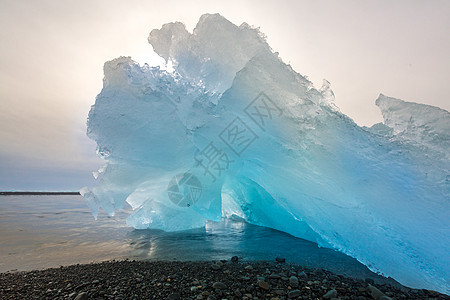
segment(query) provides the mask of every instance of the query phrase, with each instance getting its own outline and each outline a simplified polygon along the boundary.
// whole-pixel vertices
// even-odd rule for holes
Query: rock
[[[289,279],[289,285],[294,288],[297,288],[299,285],[299,281],[297,277],[295,276],[291,276]]]
[[[386,296],[386,295],[374,286],[373,287],[370,283],[367,288],[367,291],[372,298],[375,299],[379,299],[384,296]]]
[[[288,298],[295,298],[301,295],[301,294],[300,290],[293,290],[288,293]]]
[[[216,262],[216,266],[217,265],[220,267],[222,267],[224,263],[220,261]]]
[[[276,274],[272,274],[268,277],[271,279],[279,279],[282,277],[280,275]]]
[[[277,290],[273,290],[273,294],[278,295],[285,295],[286,293],[285,291],[280,289],[275,289]]]
[[[333,289],[329,291],[324,295],[323,294],[323,298],[327,299],[336,298],[338,293],[337,292],[337,291]]]
[[[208,296],[207,300],[216,300],[216,297],[212,295]]]
[[[238,256],[234,256],[231,258],[231,262],[238,262],[239,259]]]
[[[307,276],[307,274],[303,271],[299,271],[301,272],[298,272],[297,276],[300,278],[306,278]]]
[[[176,293],[173,293],[169,295],[167,299],[168,300],[176,300],[180,299],[180,294]]]
[[[87,293],[83,292],[79,294],[75,297],[75,299],[73,300],[84,300],[88,299],[88,297]]]
[[[263,277],[258,275],[257,277],[257,281],[265,281],[265,277]]]
[[[193,286],[190,288],[191,292],[197,292],[198,291],[198,287],[197,286]]]
[[[239,278],[242,279],[240,280],[246,281],[250,280],[250,277],[244,276],[243,276]]]
[[[214,270],[219,270],[220,268],[221,267],[217,264],[212,264],[211,268]]]
[[[254,268],[250,265],[248,265],[243,269],[247,270],[251,270]]]
[[[284,259],[286,258],[276,257],[275,261],[276,259],[276,262],[281,263],[285,263],[286,260]]]
[[[373,279],[369,278],[367,278],[366,277],[365,282],[372,285],[375,283]]]
[[[213,288],[216,289],[226,289],[227,287],[224,283],[220,282],[216,282],[213,284]]]
[[[269,290],[270,288],[270,286],[267,282],[263,281],[258,281],[258,286],[263,289],[265,290]]]

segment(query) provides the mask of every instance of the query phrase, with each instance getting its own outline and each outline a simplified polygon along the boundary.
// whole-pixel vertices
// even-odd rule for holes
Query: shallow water
[[[277,256],[285,257],[288,262],[293,262],[312,267],[326,268],[336,273],[359,278],[377,278],[377,276],[356,260],[348,256],[330,249],[320,248],[314,243],[268,228],[253,225],[237,220],[225,220],[219,223],[210,222],[203,228],[180,232],[169,233],[157,230],[136,230],[127,226],[125,220],[131,211],[130,207],[121,211],[113,218],[101,212],[97,221],[95,221],[81,196],[42,196],[0,196],[0,272],[15,270],[26,270],[39,269],[64,265],[123,258],[162,260],[209,260],[228,259],[232,256],[236,255],[246,260],[273,260]]]

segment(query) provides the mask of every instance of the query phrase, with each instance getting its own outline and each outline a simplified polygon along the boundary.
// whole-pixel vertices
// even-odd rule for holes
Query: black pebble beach
[[[92,299],[197,299],[201,300],[228,299],[344,299],[450,299],[450,297],[433,291],[412,289],[397,285],[377,284],[370,279],[360,280],[333,274],[327,270],[307,268],[298,265],[278,262],[240,262],[236,257],[227,261],[201,262],[146,261],[112,261],[82,265],[75,265],[36,271],[7,273],[0,274],[0,299],[69,299],[73,300]]]

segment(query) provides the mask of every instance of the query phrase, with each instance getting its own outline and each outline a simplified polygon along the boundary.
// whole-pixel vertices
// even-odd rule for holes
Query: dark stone
[[[301,295],[301,294],[300,290],[293,290],[288,293],[288,298],[295,298]]]
[[[216,282],[213,284],[213,288],[216,289],[226,289],[227,287],[224,283],[220,282]]]
[[[263,289],[265,290],[269,290],[270,288],[270,286],[267,282],[263,281],[258,281],[258,286]]]
[[[327,299],[336,298],[338,293],[337,292],[337,291],[333,289],[329,291],[324,295],[323,294],[323,298]]]
[[[238,262],[239,259],[238,256],[234,256],[231,258],[231,262]]]
[[[299,285],[299,281],[297,277],[293,276],[292,275],[289,279],[289,285],[294,288],[297,288]]]
[[[370,296],[374,299],[378,299],[386,295],[377,288],[369,284],[367,288],[367,290]]]
[[[87,293],[83,292],[79,294],[75,297],[75,299],[73,300],[84,300],[88,299],[88,297]]]
[[[276,256],[276,260],[275,258],[276,262],[281,263],[285,263],[286,259],[285,258],[277,257]]]
[[[167,299],[168,300],[177,300],[181,298],[180,296],[181,295],[177,293],[173,293],[169,295]]]

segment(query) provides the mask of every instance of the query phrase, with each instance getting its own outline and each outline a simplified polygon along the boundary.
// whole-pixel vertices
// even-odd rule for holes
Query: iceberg
[[[253,224],[274,228],[343,252],[357,259],[374,271],[393,278],[411,287],[432,289],[449,294],[450,250],[450,113],[440,108],[404,101],[382,95],[375,101],[384,116],[384,122],[368,128],[359,126],[337,108],[329,81],[324,80],[322,88],[316,89],[310,81],[282,61],[270,47],[260,30],[246,24],[236,26],[218,14],[207,14],[202,16],[192,34],[179,22],[166,24],[150,33],[148,40],[157,54],[173,65],[173,71],[165,70],[159,66],[140,65],[128,57],[120,57],[105,63],[103,88],[89,112],[87,135],[97,143],[98,154],[105,160],[105,166],[96,173],[98,184],[91,188],[84,188],[82,192],[95,217],[101,207],[111,216],[127,202],[135,212],[126,219],[129,225],[137,229],[151,228],[169,231],[184,230],[204,226],[207,220],[219,221],[224,217],[240,217]]]

